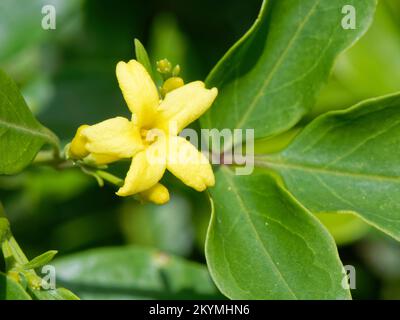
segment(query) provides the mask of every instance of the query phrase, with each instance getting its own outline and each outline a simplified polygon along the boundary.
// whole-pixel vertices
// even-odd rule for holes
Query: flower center
[[[158,129],[146,129],[142,128],[141,130],[140,128],[140,136],[141,134],[142,141],[145,146],[149,146],[150,145],[156,141],[160,134],[160,130]]]

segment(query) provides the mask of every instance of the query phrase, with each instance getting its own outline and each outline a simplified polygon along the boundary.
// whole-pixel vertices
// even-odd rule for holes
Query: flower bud
[[[78,129],[76,134],[75,136],[71,142],[68,153],[68,156],[73,159],[82,159],[86,157],[89,153],[86,148],[86,145],[87,141],[86,137],[82,135],[82,131],[86,128],[90,126],[88,125],[81,125]]]
[[[157,61],[157,70],[160,74],[165,75],[170,74],[171,72],[172,66],[168,59],[162,59],[164,60]]]
[[[181,69],[180,65],[176,65],[173,69],[172,72],[172,76],[174,77],[178,77],[180,75]]]
[[[178,77],[171,77],[165,81],[161,89],[161,93],[164,98],[166,94],[184,85],[184,82],[182,78]]]

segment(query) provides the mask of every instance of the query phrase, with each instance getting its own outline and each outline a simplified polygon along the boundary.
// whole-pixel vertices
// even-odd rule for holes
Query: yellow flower
[[[120,196],[127,196],[139,193],[146,200],[159,204],[163,204],[169,200],[169,194],[167,189],[159,183],[166,169],[186,184],[198,191],[202,191],[215,184],[213,171],[207,158],[185,139],[178,136],[179,132],[192,122],[199,118],[212,104],[216,97],[218,92],[216,88],[206,89],[203,82],[197,81],[184,85],[180,80],[174,79],[165,88],[165,98],[161,101],[155,84],[146,70],[137,60],[131,60],[127,63],[119,62],[116,68],[116,75],[125,100],[132,114],[131,120],[121,117],[112,118],[91,126],[84,125],[80,127],[71,143],[69,151],[70,156],[75,159],[91,159],[98,164],[106,164],[123,159],[132,158],[131,164],[123,185],[116,194]]]

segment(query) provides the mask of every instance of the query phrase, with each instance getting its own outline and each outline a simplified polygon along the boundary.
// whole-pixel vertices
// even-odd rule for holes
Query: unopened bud
[[[172,66],[168,59],[162,59],[164,60],[157,61],[157,71],[161,74],[170,74],[171,72]]]
[[[173,69],[172,74],[173,77],[178,77],[180,75],[181,69],[180,65],[176,65]]]
[[[161,93],[164,98],[166,94],[184,85],[184,82],[182,78],[178,77],[171,77],[165,81],[161,89]]]
[[[73,159],[82,159],[88,155],[89,153],[86,148],[86,144],[87,142],[86,138],[82,134],[82,130],[90,126],[86,125],[83,125],[79,127],[75,136],[71,142],[68,153],[68,156]]]

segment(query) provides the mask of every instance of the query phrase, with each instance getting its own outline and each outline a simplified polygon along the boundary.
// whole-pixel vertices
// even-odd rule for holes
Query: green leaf
[[[390,7],[389,2],[385,1],[379,1],[372,25],[360,41],[347,51],[340,55],[336,63],[331,77],[319,96],[319,101],[311,116],[319,115],[329,110],[344,108],[369,98],[386,95],[400,90],[400,51],[400,30],[398,22],[399,20],[395,13],[394,9]]]
[[[11,278],[7,276],[4,273],[0,273],[0,300],[31,300],[31,298],[26,292],[20,284]]]
[[[210,190],[215,206],[207,237],[206,254],[208,265],[213,278],[220,290],[231,299],[350,299],[350,293],[341,286],[344,277],[343,270],[333,239],[317,219],[297,202],[290,194],[277,184],[274,178],[262,169],[258,169],[250,176],[239,176],[226,167],[221,167],[216,174],[216,187]]]
[[[278,154],[261,157],[255,161],[260,165],[271,168],[280,173],[289,191],[312,212],[351,212],[360,216],[372,225],[400,240],[400,93],[389,96],[365,101],[347,110],[331,112],[321,116],[308,125],[303,132],[297,136],[287,149]]]
[[[47,264],[52,260],[57,253],[57,251],[55,250],[50,250],[36,257],[27,263],[22,266],[25,270],[38,268]]]
[[[226,54],[209,75],[206,82],[209,87],[216,86],[219,90],[219,94],[213,106],[201,121],[203,127],[212,128],[243,128],[255,129],[255,137],[259,138],[279,134],[293,127],[314,106],[317,94],[327,79],[335,59],[340,53],[351,45],[366,31],[372,20],[377,0],[337,0],[333,1],[319,0],[270,0],[264,1],[258,18],[252,27]],[[346,5],[353,5],[357,13],[357,28],[353,30],[343,30],[341,23],[343,16],[341,8]],[[227,149],[232,143],[225,143]]]
[[[58,147],[58,140],[56,136],[36,120],[29,109],[13,80],[0,70],[0,174],[14,174],[20,171],[32,161],[37,153],[42,147],[46,143],[52,144],[54,147]]]
[[[34,299],[39,300],[79,300],[79,297],[78,297],[70,291],[64,288],[56,288],[58,289],[50,290],[44,290],[30,289],[30,292]]]
[[[221,298],[210,278],[207,270],[204,266],[162,253],[156,250],[132,246],[125,247],[104,248],[91,250],[53,261],[57,272],[57,282],[72,290],[83,299],[184,299]]]
[[[149,57],[145,48],[142,44],[138,39],[136,39],[134,40],[135,48],[135,53],[137,61],[143,65],[148,72],[154,81],[154,78],[155,80],[153,70]]]

